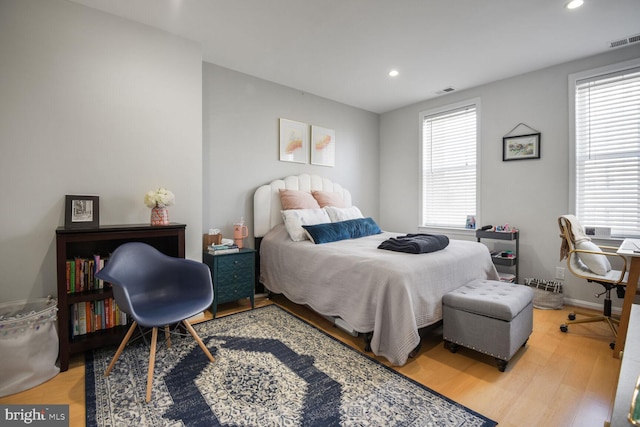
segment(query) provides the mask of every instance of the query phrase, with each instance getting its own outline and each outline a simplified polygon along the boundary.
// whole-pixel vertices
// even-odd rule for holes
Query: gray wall
[[[324,176],[352,191],[353,201],[365,215],[378,218],[379,119],[378,115],[211,64],[203,63],[203,120],[204,204],[203,233],[210,228],[220,228],[225,236],[231,236],[232,223],[243,217],[249,228],[249,235],[253,236],[253,193],[258,186],[289,175],[304,173]],[[336,166],[329,167],[279,161],[279,117],[333,129],[336,134]],[[246,246],[253,246],[253,239],[245,239]]]
[[[153,187],[164,186],[176,193],[176,204],[170,208],[170,220],[187,224],[187,257],[200,259],[202,212],[202,67],[200,46],[192,42],[63,0],[0,0],[0,188],[0,302],[56,295],[55,252],[55,228],[64,224],[64,194],[92,194],[100,196],[101,224],[149,223],[150,211],[143,203],[144,194]]]
[[[556,66],[412,105],[381,115],[380,126],[381,166],[380,221],[385,229],[417,231],[419,205],[419,112],[476,97],[481,98],[481,146],[479,163],[481,170],[479,223],[498,225],[508,223],[521,229],[521,262],[520,277],[555,278],[555,266],[564,266],[559,260],[560,241],[556,217],[569,212],[569,158],[568,75],[574,73],[634,58],[640,57],[640,46],[636,45],[586,59]],[[502,162],[502,137],[521,121],[541,132],[541,160]],[[593,294],[599,287],[574,278],[567,271],[565,292],[568,298],[597,304]],[[454,236],[458,238],[474,238],[463,233]],[[614,305],[621,306],[621,300],[614,299]]]

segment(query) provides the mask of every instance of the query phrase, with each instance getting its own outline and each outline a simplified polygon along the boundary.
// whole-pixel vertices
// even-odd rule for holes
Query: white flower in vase
[[[175,201],[175,197],[173,193],[169,190],[165,188],[158,188],[158,189],[147,192],[144,198],[144,202],[146,206],[150,208],[159,207],[164,207],[168,206],[173,205]]]

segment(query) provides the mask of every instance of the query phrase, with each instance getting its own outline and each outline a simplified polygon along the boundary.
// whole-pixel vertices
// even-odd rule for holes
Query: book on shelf
[[[85,269],[84,268],[84,260],[79,257],[75,259],[75,286],[76,292],[81,292],[85,290],[84,287],[85,283],[84,276]]]
[[[515,259],[517,255],[510,251],[491,251],[491,256],[495,258],[510,259]]]
[[[71,265],[72,261],[70,260],[66,260],[65,265],[65,280],[66,290],[67,294],[72,292],[71,283]]]
[[[94,288],[97,289],[103,289],[103,281],[95,277],[95,275],[100,269],[104,267],[104,259],[101,258],[99,254],[94,254],[93,259],[92,280],[93,280]]]
[[[91,301],[93,302],[86,302],[86,309],[87,313],[86,322],[87,323],[86,327],[87,333],[95,332],[96,330],[95,326],[96,316],[96,306],[95,302]]]
[[[80,302],[72,305],[72,318],[70,321],[71,334],[73,337],[86,334],[127,324],[127,316],[117,306],[113,298],[109,298],[102,300]]]
[[[78,323],[77,334],[79,335],[83,335],[87,333],[87,329],[86,325],[87,320],[86,313],[86,304],[85,302],[81,302],[76,304],[78,315]]]
[[[67,260],[67,265],[69,266],[67,278],[67,282],[69,283],[68,287],[69,293],[74,293],[75,291],[75,261],[73,260]]]
[[[74,336],[79,335],[79,321],[78,314],[79,316],[78,309],[78,305],[74,303],[72,311],[72,321],[71,336]]]
[[[92,332],[94,332],[103,329],[102,324],[101,308],[102,304],[103,301],[94,301],[93,304],[94,305],[93,310],[94,315],[92,327]]]
[[[499,277],[500,282],[515,283],[516,278],[514,274],[499,272],[498,271]]]
[[[108,329],[112,327],[112,322],[111,315],[112,315],[110,306],[111,302],[110,298],[103,300],[104,304],[104,311],[103,316],[105,320],[104,321],[104,327]]]
[[[106,259],[97,254],[90,258],[76,257],[73,259],[66,260],[65,271],[65,282],[67,293],[73,293],[91,290],[95,290],[104,289],[105,283],[94,275],[105,265]]]

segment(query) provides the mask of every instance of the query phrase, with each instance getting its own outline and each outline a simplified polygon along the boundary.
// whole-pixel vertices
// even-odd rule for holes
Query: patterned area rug
[[[103,374],[116,348],[105,348],[86,353],[86,409],[88,426],[383,426],[496,426],[495,422],[454,402],[363,355],[275,305],[271,305],[198,324],[195,328],[217,361],[211,364],[191,337],[174,337],[169,350],[162,342],[158,347],[151,403],[145,403],[146,382],[148,361],[148,347],[141,342],[132,343],[126,348],[109,377],[105,378]]]

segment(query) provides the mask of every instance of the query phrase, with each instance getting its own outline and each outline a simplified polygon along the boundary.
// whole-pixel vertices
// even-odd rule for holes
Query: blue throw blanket
[[[434,252],[446,248],[449,243],[448,237],[444,235],[420,234],[409,234],[388,239],[381,243],[377,248],[382,249],[417,254]]]

